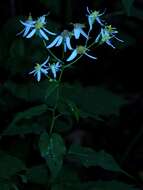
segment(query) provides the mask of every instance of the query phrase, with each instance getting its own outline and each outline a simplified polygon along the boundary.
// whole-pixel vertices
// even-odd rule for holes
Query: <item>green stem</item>
[[[51,56],[58,61],[62,63],[65,63],[60,59],[53,53],[52,52],[49,48],[46,48]],[[46,43],[43,39],[44,46],[46,47]]]
[[[58,114],[56,117],[56,111],[58,104],[58,102],[60,94],[60,85],[61,79],[64,69],[63,67],[59,77],[59,86],[57,87],[56,100],[55,105],[52,112],[52,120],[49,133],[49,135],[50,137],[52,133],[54,128],[56,119],[62,114]]]

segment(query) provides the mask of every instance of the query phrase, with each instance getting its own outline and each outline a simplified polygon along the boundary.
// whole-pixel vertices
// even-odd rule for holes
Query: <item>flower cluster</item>
[[[31,15],[29,15],[28,19],[24,21],[20,20],[20,23],[24,26],[23,30],[17,35],[21,35],[26,38],[32,38],[33,36],[37,36],[41,38],[49,54],[47,59],[41,65],[37,63],[33,70],[28,74],[34,74],[38,83],[41,79],[41,75],[44,75],[51,79],[51,76],[55,81],[57,77],[57,72],[61,71],[61,66],[63,69],[68,67],[74,63],[80,58],[84,55],[92,59],[97,59],[96,57],[89,54],[90,49],[93,45],[97,44],[97,46],[98,46],[104,43],[108,45],[113,48],[115,48],[116,47],[112,44],[112,40],[114,39],[121,42],[124,42],[115,35],[119,34],[116,28],[109,25],[101,18],[105,15],[105,11],[101,13],[97,11],[96,10],[92,11],[87,7],[87,19],[89,27],[87,31],[86,30],[86,25],[81,23],[72,23],[72,31],[65,29],[61,32],[57,34],[47,29],[47,24],[46,15],[41,16],[36,19],[33,19]],[[93,27],[96,22],[101,28],[99,33],[93,42],[89,45],[88,46],[89,40],[90,38],[91,40],[90,34],[92,31]],[[62,55],[62,59],[57,58],[57,56],[53,53],[52,53],[50,49],[58,47],[61,46],[63,47],[64,58]],[[85,41],[86,42],[83,44],[77,45],[74,47],[72,43],[75,41],[80,39],[81,36]],[[47,42],[49,39],[49,35],[54,36],[56,37],[53,39],[48,43]],[[53,61],[55,62],[49,63],[50,56],[51,56]],[[72,51],[69,56],[69,51]]]
[[[36,66],[35,66],[33,71],[29,72],[29,74],[34,74],[34,77],[35,75],[37,81],[39,82],[41,79],[41,74],[43,74],[48,77],[48,73],[51,72],[53,76],[54,79],[56,79],[57,72],[60,70],[61,64],[59,62],[50,64],[49,61],[50,57],[48,57],[41,65],[38,63],[36,63]],[[45,64],[49,63],[48,64],[48,65]]]

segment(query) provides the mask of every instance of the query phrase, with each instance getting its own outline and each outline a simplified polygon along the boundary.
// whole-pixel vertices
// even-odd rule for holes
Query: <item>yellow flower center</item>
[[[113,30],[113,29],[111,25],[107,25],[109,26],[106,26],[106,28],[110,34]]]
[[[40,70],[41,67],[40,64],[37,63],[35,67],[34,66],[35,70]]]
[[[38,20],[35,25],[36,30],[37,29],[41,29],[43,27],[43,23]]]
[[[91,17],[92,15],[95,19],[99,14],[99,11],[95,11],[91,13]]]
[[[87,49],[86,47],[82,46],[78,46],[77,49],[78,54],[84,54]]]

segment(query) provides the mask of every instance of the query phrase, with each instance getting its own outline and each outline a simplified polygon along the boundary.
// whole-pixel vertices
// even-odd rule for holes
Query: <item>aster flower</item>
[[[32,31],[25,37],[27,38],[31,38],[34,34],[38,34],[40,37],[46,39],[44,40],[48,40],[49,39],[47,35],[47,33],[51,35],[57,35],[55,33],[51,32],[45,28],[45,26],[47,23],[45,16],[44,14],[43,16],[39,17],[36,22],[34,26],[34,30],[33,28]]]
[[[73,50],[72,54],[70,55],[66,61],[68,61],[68,62],[73,60],[79,53],[80,55],[83,54],[93,59],[97,59],[97,58],[92,56],[87,53],[88,50],[89,52],[89,49],[83,46],[77,46],[77,48]]]
[[[24,29],[20,32],[16,35],[19,35],[23,33],[23,37],[26,37],[32,28],[34,28],[34,23],[35,25],[36,21],[34,21],[31,15],[32,14],[30,14],[27,20],[26,20],[24,23],[21,19],[20,22],[24,27]]]
[[[57,75],[56,73],[60,70],[61,65],[60,62],[56,62],[58,63],[49,64],[49,68],[50,68],[54,78],[55,80]]]
[[[33,71],[29,72],[29,74],[34,74],[34,77],[35,75],[38,82],[41,80],[41,74],[43,73],[45,75],[49,74],[48,73],[49,67],[46,65],[49,60],[49,57],[48,57],[45,62],[41,64],[41,65],[37,63],[36,66],[35,66]]]
[[[23,33],[23,37],[30,38],[34,36],[34,34],[36,34],[40,36],[42,38],[46,40],[48,40],[49,39],[47,35],[47,33],[51,35],[56,35],[55,33],[51,32],[45,28],[45,26],[47,23],[45,16],[46,15],[44,15],[40,17],[35,21],[34,22],[31,16],[25,21],[26,22],[20,21],[23,26],[24,24],[24,28],[25,27],[23,31],[19,33],[19,34]]]
[[[88,7],[87,6],[87,11],[88,13],[87,18],[88,16],[88,21],[90,28],[91,31],[92,29],[92,27],[95,21],[96,21],[102,26],[103,26],[103,22],[102,24],[103,20],[100,18],[105,12],[105,11],[102,13],[101,13],[98,11],[90,11]]]
[[[97,37],[95,41],[96,42],[102,43],[106,42],[105,43],[113,48],[114,48],[116,47],[112,44],[111,39],[115,38],[117,40],[121,42],[122,42],[124,41],[116,37],[116,35],[118,32],[116,28],[111,26],[112,25],[108,25],[106,26],[104,27],[106,28],[101,28],[101,31]]]
[[[66,52],[68,47],[69,50],[72,50],[70,39],[71,37],[71,32],[67,31],[69,30],[64,30],[61,34],[56,37],[47,47],[47,48],[51,48],[55,46],[56,47],[60,46],[62,43],[64,47],[64,52]]]
[[[84,24],[76,23],[74,25],[73,23],[74,29],[73,30],[75,38],[75,39],[79,39],[80,35],[83,35],[87,40],[88,36],[84,31],[83,28],[85,28],[85,25]]]

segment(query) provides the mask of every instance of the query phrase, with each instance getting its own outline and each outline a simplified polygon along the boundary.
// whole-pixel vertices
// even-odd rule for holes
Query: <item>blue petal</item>
[[[77,55],[78,54],[76,49],[75,49],[66,61],[72,61]]]
[[[46,66],[46,64],[49,60],[50,56],[46,59],[47,60],[43,62],[41,66],[42,68],[42,66]]]
[[[98,16],[97,18],[96,16],[96,20],[102,27],[103,25],[103,24]]]
[[[48,74],[48,71],[45,69],[41,68],[41,72],[46,75]]]
[[[26,38],[30,38],[35,34],[36,30],[37,29],[33,29],[26,37]]]
[[[20,20],[21,24],[24,24],[22,25],[27,26],[34,27],[35,21],[28,21],[24,22]]]
[[[81,31],[80,31],[83,36],[88,39],[88,35],[81,29]]]
[[[91,14],[88,7],[86,7],[88,13]]]
[[[36,70],[32,70],[34,71],[29,72],[29,74],[33,74],[37,71]]]
[[[66,44],[68,48],[68,49],[72,50],[73,48],[71,46],[70,41],[70,37],[68,35],[66,38]]]
[[[37,81],[39,82],[41,78],[41,72],[39,70],[37,73]]]
[[[63,40],[63,37],[61,36],[59,36],[59,38],[56,45],[55,44],[56,47],[60,46]]]
[[[57,35],[55,33],[51,32],[45,28],[43,28],[43,30],[52,35]]]
[[[85,54],[85,55],[93,59],[97,59],[97,58],[90,55],[86,53]]]
[[[26,26],[28,27],[25,27],[25,32],[24,30],[23,37],[25,37],[29,32],[31,27],[30,26]]]
[[[50,39],[48,37],[42,29],[39,30],[39,31],[42,37],[46,40]]]
[[[92,16],[88,16],[88,21],[90,28],[91,31],[92,29],[93,21],[93,17]]]
[[[56,45],[56,44],[60,38],[60,36],[58,36],[53,40],[54,41],[50,43],[47,47],[47,48],[51,48]]]
[[[96,43],[98,43],[100,39],[101,35],[101,33],[99,33],[95,40]]]
[[[80,29],[78,28],[74,28],[74,33],[75,39],[79,39],[80,35]]]
[[[121,42],[125,42],[124,41],[120,39],[113,35],[114,38]]]
[[[107,40],[106,43],[110,46],[115,49],[115,45],[114,47],[111,42],[109,41],[111,40]]]

